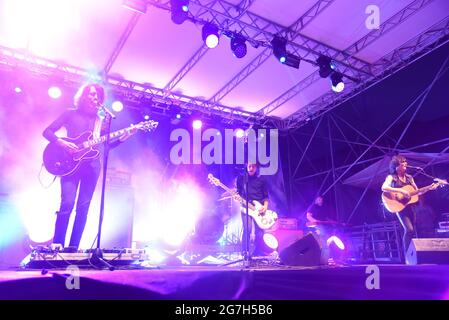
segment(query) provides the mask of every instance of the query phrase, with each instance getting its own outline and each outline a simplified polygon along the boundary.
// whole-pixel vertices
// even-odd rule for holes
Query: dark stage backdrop
[[[385,156],[393,156],[397,142],[397,149],[414,151],[420,153],[448,154],[449,140],[449,106],[448,102],[449,76],[449,65],[446,60],[449,55],[449,45],[446,45],[362,93],[319,118],[315,119],[298,129],[285,133],[281,139],[280,147],[290,213],[293,216],[301,216],[317,194],[324,193],[325,200],[330,204],[336,216],[342,221],[350,220],[352,224],[368,223],[394,219],[391,214],[386,214],[380,201],[381,189],[381,182],[373,181],[365,193],[365,188],[348,185],[343,182],[354,174],[366,168]],[[443,188],[425,195],[426,206],[430,206],[436,217],[449,210],[449,188]],[[449,178],[449,165],[445,162],[425,168],[429,174],[443,178]],[[419,174],[414,177],[419,186],[430,185],[431,179]],[[429,91],[424,92],[432,83],[441,68],[440,76]],[[403,115],[400,114],[410,106],[412,107]],[[419,107],[413,121],[408,123]],[[376,146],[368,148],[375,140]],[[316,135],[312,134],[318,125]],[[428,145],[414,148],[424,144]]]

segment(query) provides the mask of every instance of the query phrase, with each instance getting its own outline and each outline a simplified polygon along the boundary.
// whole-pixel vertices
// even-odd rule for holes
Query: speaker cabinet
[[[449,238],[422,238],[420,239],[412,239],[406,254],[406,264],[410,265],[423,264],[449,264]]]
[[[283,250],[279,254],[281,262],[286,265],[293,266],[316,266],[321,264],[321,246],[319,241],[313,233],[308,233],[307,235],[291,244]]]

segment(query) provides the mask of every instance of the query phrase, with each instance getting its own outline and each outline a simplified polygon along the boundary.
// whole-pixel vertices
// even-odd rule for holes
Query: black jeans
[[[72,174],[67,176],[61,177],[61,203],[59,211],[57,213],[53,243],[61,243],[64,247],[66,235],[71,213],[75,205],[76,196],[79,188],[78,197],[76,204],[76,214],[69,246],[73,246],[78,248],[85,226],[90,205],[100,173],[101,169],[100,161],[98,159],[87,162],[83,162],[77,170]]]
[[[251,254],[251,249],[249,245],[248,247],[250,250],[250,255],[260,256],[267,254],[267,247],[263,239],[264,231],[254,221],[255,227],[254,250]],[[252,229],[253,218],[250,216],[248,216],[248,225],[247,222],[247,217],[245,208],[242,208],[242,212],[241,214],[243,226],[242,241],[242,248],[245,253],[247,246],[247,234],[251,235]]]
[[[403,243],[404,257],[406,256],[408,248],[410,244],[412,239],[416,236],[416,217],[415,208],[411,205],[404,209],[404,210],[396,214],[403,228]]]

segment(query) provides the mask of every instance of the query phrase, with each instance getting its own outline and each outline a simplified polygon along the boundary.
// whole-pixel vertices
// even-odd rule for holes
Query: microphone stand
[[[251,259],[250,254],[250,241],[249,222],[250,224],[249,215],[249,204],[248,191],[247,193],[248,187],[249,177],[246,166],[244,169],[242,185],[245,193],[245,211],[246,215],[243,222],[244,226],[244,230],[246,230],[246,234],[243,235],[242,240],[243,242],[243,236],[245,239],[245,246],[242,245],[242,252],[243,258],[220,265],[222,266],[226,266],[235,264],[242,261],[245,268],[249,268]]]
[[[97,238],[97,246],[90,259],[91,263],[97,267],[102,268],[106,268],[112,271],[116,270],[113,266],[103,259],[103,254],[102,250],[100,246],[101,242],[101,235],[102,227],[104,212],[104,204],[105,194],[106,180],[108,160],[110,147],[110,135],[112,119],[116,118],[106,107],[100,107],[106,113],[110,116],[105,118],[107,122],[106,139],[105,144],[104,142],[103,167],[102,185],[101,196],[100,209],[99,220]]]
[[[244,181],[243,180],[245,192],[245,209],[246,217],[245,215],[246,231],[246,245],[244,249],[243,260],[244,267],[248,268],[250,265],[250,259],[251,261],[250,252],[250,235],[249,222],[250,224],[249,217],[249,203],[248,192],[249,176],[246,167],[244,173],[243,177]]]

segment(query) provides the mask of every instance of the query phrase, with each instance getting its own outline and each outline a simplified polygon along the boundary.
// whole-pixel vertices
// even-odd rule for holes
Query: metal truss
[[[187,74],[201,59],[206,53],[208,50],[208,48],[204,43],[197,51],[188,61],[178,72],[169,82],[165,87],[164,89],[166,92],[166,97],[175,87]]]
[[[118,56],[136,25],[139,19],[141,14],[136,12],[134,12],[129,21],[123,33],[113,51],[107,62],[104,67],[103,72],[104,74],[108,74],[112,67]]]
[[[447,17],[430,28],[423,33],[412,39],[381,59],[372,66],[374,76],[359,84],[351,82],[347,83],[343,94],[338,94],[330,91],[296,112],[286,119],[285,127],[290,129],[299,127],[311,120],[331,110],[393,74],[423,57],[434,50],[449,42],[449,17]]]
[[[345,60],[349,57],[353,56],[391,30],[420,10],[434,0],[415,0],[403,9],[391,17],[386,21],[376,30],[374,30],[363,37],[345,50],[341,58],[341,59]],[[309,76],[301,81],[282,95],[257,112],[262,116],[266,116],[278,108],[305,89],[320,79],[318,71],[316,71]],[[348,68],[344,66],[338,71],[344,74],[348,73]],[[371,66],[365,68],[368,74],[371,72]],[[363,76],[361,80],[365,80],[367,78]],[[334,56],[333,59],[337,59],[337,56]],[[345,91],[349,91],[347,87]],[[348,84],[349,80],[345,83]]]
[[[266,48],[244,68],[216,93],[212,97],[210,100],[215,103],[220,101],[225,96],[228,94],[236,87],[271,56],[271,48]],[[284,28],[281,35],[291,40],[295,38],[296,34],[302,29],[331,4],[334,0],[328,1],[319,1],[312,6],[309,10],[288,28]]]
[[[12,49],[0,46],[0,68],[9,71],[19,68],[23,69],[43,79],[52,78],[60,78],[67,86],[76,87],[87,81],[102,81],[107,84],[113,90],[115,94],[120,95],[128,102],[132,103],[151,102],[151,106],[163,113],[168,113],[173,106],[177,106],[187,112],[199,111],[204,114],[218,116],[225,121],[232,122],[241,122],[250,125],[263,125],[256,118],[254,113],[239,110],[218,104],[212,104],[202,99],[189,97],[184,95],[171,93],[166,97],[166,90],[153,87],[147,84],[143,84],[108,75],[92,75],[86,70],[63,63],[50,60],[34,56],[25,51]],[[277,125],[278,120],[273,119],[273,126]]]

